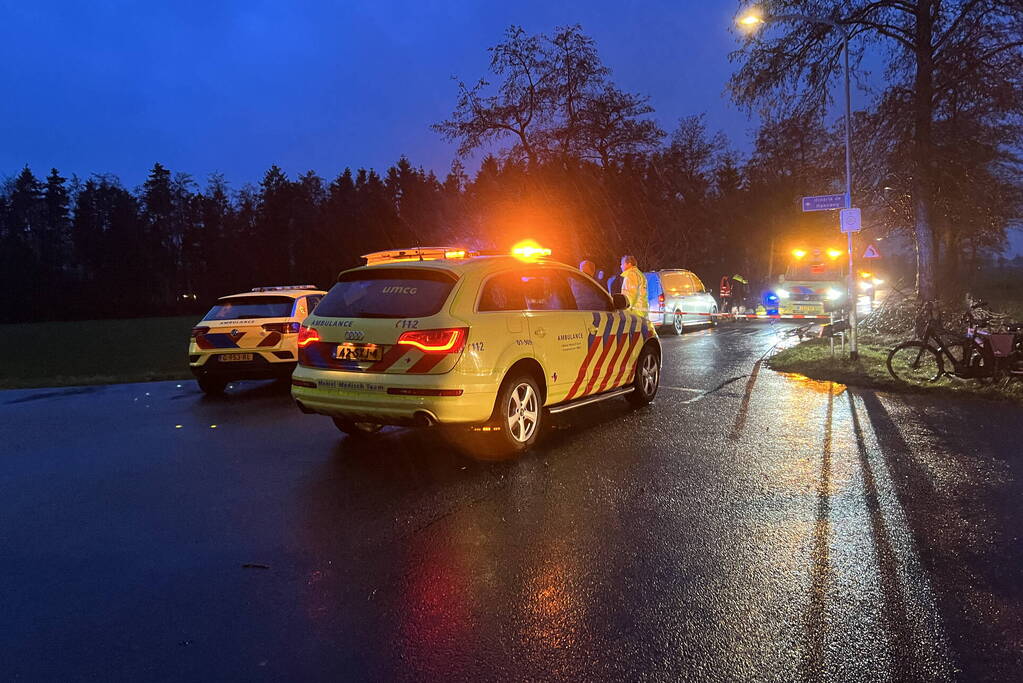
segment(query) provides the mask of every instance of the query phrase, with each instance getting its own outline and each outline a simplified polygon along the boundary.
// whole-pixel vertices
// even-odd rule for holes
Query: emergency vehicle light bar
[[[272,291],[295,290],[315,290],[317,289],[316,285],[308,285],[277,286],[254,287],[250,292],[265,292]]]
[[[362,256],[366,261],[366,265],[374,265],[386,263],[470,258],[478,253],[460,247],[441,246],[439,247],[418,247],[396,250],[388,250],[369,253]]]

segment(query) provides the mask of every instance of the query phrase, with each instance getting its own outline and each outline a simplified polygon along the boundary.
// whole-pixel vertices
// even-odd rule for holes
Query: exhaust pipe
[[[421,410],[414,413],[413,418],[414,424],[419,427],[426,427],[426,428],[435,426],[438,422],[435,416],[428,412]]]

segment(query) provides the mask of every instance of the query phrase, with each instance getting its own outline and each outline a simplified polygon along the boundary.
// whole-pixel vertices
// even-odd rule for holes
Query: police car
[[[208,394],[222,394],[228,382],[243,379],[287,378],[297,364],[297,341],[301,323],[326,293],[312,285],[293,286],[257,287],[249,292],[222,297],[192,330],[189,351],[189,365],[201,389]]]
[[[607,294],[597,282],[575,269],[549,259],[550,251],[527,243],[504,255],[486,254],[448,247],[418,248],[373,253],[365,256],[368,265],[345,271],[304,324],[298,338],[299,364],[292,378],[292,394],[303,412],[331,416],[339,429],[354,436],[374,432],[382,425],[450,425],[468,427],[480,455],[508,455],[527,449],[535,442],[547,415],[622,395],[638,406],[651,402],[659,386],[661,348],[653,326],[646,318],[628,309],[624,296]]]

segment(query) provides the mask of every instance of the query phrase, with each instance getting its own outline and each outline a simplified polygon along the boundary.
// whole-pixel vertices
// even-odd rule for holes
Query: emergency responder
[[[628,299],[630,307],[636,312],[646,317],[648,316],[649,304],[647,290],[647,282],[645,274],[638,269],[636,258],[631,255],[624,255],[620,263],[622,271],[621,280],[621,293]]]
[[[584,260],[579,263],[579,270],[590,277],[596,279],[596,268],[595,263],[589,260]]]
[[[722,276],[720,283],[720,292],[721,310],[727,313],[732,311],[732,292],[730,280],[728,276]]]

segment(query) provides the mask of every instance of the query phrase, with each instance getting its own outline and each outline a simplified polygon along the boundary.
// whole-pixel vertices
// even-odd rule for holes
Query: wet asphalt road
[[[242,384],[225,400],[207,400],[188,382],[0,392],[0,587],[0,666],[4,680],[601,680],[1019,680],[1023,671],[1023,552],[1021,520],[1023,410],[1008,404],[886,395],[782,376],[756,362],[778,342],[777,325],[737,323],[665,339],[664,376],[656,404],[638,411],[617,400],[562,415],[537,449],[514,463],[480,463],[464,458],[431,432],[391,429],[369,444],[345,440],[327,418],[301,415],[278,385]]]

